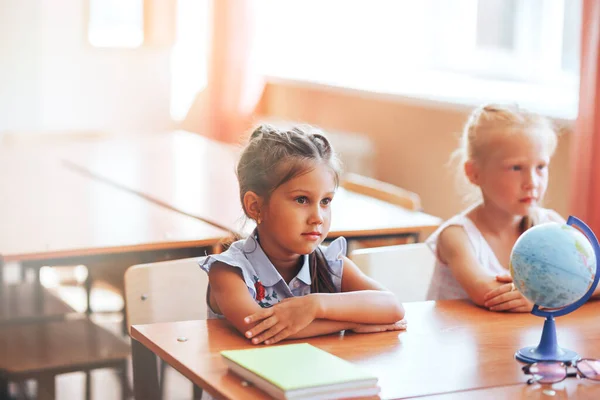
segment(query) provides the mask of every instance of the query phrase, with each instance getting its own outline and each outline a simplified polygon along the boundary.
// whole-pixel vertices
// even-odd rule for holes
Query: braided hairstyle
[[[328,165],[334,173],[336,188],[339,184],[340,163],[331,145],[325,136],[311,127],[294,127],[288,130],[275,128],[269,125],[261,125],[253,131],[245,148],[242,153],[236,169],[240,191],[240,198],[242,205],[245,194],[251,191],[268,201],[273,191],[283,184],[307,171],[317,162],[322,162]],[[312,293],[334,293],[335,289],[331,277],[331,272],[320,247],[309,255]],[[246,216],[250,217],[249,213],[243,205]]]

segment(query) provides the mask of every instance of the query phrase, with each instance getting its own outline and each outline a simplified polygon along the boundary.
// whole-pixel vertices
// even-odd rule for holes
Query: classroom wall
[[[106,131],[149,132],[169,130],[174,127],[170,114],[170,57],[171,47],[167,45],[152,45],[130,50],[92,48],[87,41],[87,0],[0,0],[0,131],[92,131],[97,130]]]
[[[464,208],[461,196],[457,194],[454,172],[449,170],[447,163],[458,142],[459,135],[470,109],[460,106],[445,105],[440,103],[404,99],[398,96],[387,96],[322,86],[293,83],[272,83],[267,86],[259,108],[263,114],[314,124],[326,129],[345,130],[365,133],[373,142],[376,153],[375,177],[418,193],[421,197],[425,211],[446,219]],[[557,152],[550,166],[551,176],[546,205],[556,209],[562,216],[567,216],[567,192],[569,185],[569,133],[561,137]]]
[[[33,23],[40,20],[40,8],[35,1],[25,1],[0,0],[0,131],[7,128],[27,125],[38,126],[40,116],[40,104],[39,61],[41,54],[41,42],[37,39],[41,36],[39,24]]]
[[[153,132],[170,130],[176,127],[170,116],[170,45],[159,40],[137,50],[94,49],[86,41],[86,0],[0,0],[0,131],[64,131]],[[355,91],[280,82],[268,84],[259,107],[259,114],[313,123],[327,129],[365,133],[373,143],[376,153],[374,170],[376,177],[419,193],[426,211],[447,218],[464,207],[455,187],[454,177],[446,165],[469,109],[462,107]],[[567,196],[569,173],[569,134],[561,139],[552,167],[547,204],[567,216]],[[159,0],[148,0],[155,7],[163,3]]]

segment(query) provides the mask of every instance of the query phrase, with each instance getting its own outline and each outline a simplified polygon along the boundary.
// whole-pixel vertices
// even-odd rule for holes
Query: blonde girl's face
[[[470,180],[480,187],[485,204],[492,205],[514,216],[526,216],[532,208],[540,205],[546,192],[548,181],[548,166],[551,155],[549,149],[547,134],[554,134],[550,132],[541,132],[530,134],[519,132],[517,133],[503,135],[487,143],[488,148],[482,155],[482,159],[475,162],[473,175]]]
[[[316,163],[312,169],[305,173],[291,179],[274,190],[265,206],[264,217],[259,232],[262,244],[264,238],[276,246],[281,255],[288,254],[311,254],[328,234],[331,222],[331,204],[336,190],[335,175],[329,166],[323,163]]]

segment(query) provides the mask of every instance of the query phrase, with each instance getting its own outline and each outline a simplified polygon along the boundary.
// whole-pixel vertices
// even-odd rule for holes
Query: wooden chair
[[[21,395],[25,395],[23,388],[26,380],[35,379],[37,383],[37,400],[55,399],[55,376],[61,374],[80,371],[86,372],[86,399],[90,399],[91,391],[90,372],[95,369],[106,368],[115,368],[121,376],[122,398],[127,399],[129,390],[126,371],[130,348],[123,340],[83,317],[78,319],[7,325],[0,328],[0,399],[8,398],[8,383],[13,382],[21,387]]]
[[[359,193],[412,210],[418,211],[422,210],[420,196],[417,194],[389,183],[388,183],[364,176],[352,173],[346,173],[342,179],[341,186],[350,191]]]
[[[198,265],[200,258],[188,258],[177,260],[136,265],[127,269],[125,276],[125,305],[129,332],[131,325],[191,320],[206,319],[207,315],[206,297],[208,282],[208,276]],[[164,380],[166,364],[161,360],[160,386],[164,396]],[[200,388],[194,385],[194,398],[200,399],[202,392]]]
[[[400,302],[422,301],[427,300],[427,295],[435,263],[435,256],[425,243],[421,243],[373,248],[364,248],[352,252],[350,257],[364,273],[382,284],[396,295]]]
[[[422,210],[420,196],[417,194],[389,183],[384,182],[364,176],[352,173],[348,173],[343,176],[341,186],[348,190],[368,196],[411,210],[418,211]],[[387,246],[408,243],[408,238],[396,238],[394,239],[386,239],[354,240],[349,244],[351,251],[356,249],[363,248]]]

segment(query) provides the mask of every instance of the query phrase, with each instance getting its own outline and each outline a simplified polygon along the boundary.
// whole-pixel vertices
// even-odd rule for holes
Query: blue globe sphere
[[[594,280],[596,268],[596,257],[593,247],[586,237],[578,230],[569,225],[554,223],[546,223],[533,227],[522,234],[516,242],[511,254],[509,267],[511,276],[516,287],[526,298],[538,306],[552,309],[565,307],[577,301],[583,297],[591,286]]]

